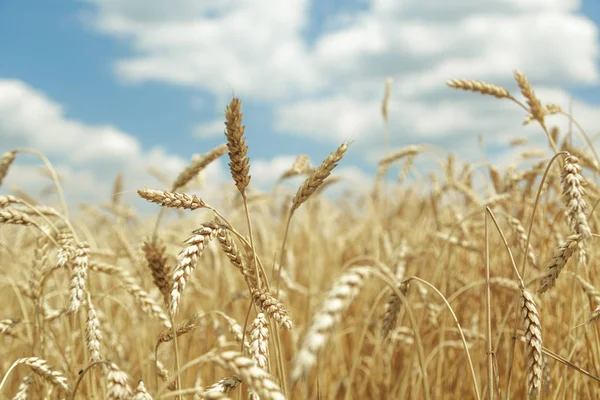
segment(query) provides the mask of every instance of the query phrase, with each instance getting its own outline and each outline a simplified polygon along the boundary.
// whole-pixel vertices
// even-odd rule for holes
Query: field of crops
[[[479,81],[449,80],[447,90],[462,90],[464,96],[492,96],[523,110],[524,124],[537,125],[537,134],[547,138],[547,149],[530,148],[527,138],[517,138],[509,144],[523,152],[509,165],[469,164],[420,142],[400,149],[388,148],[371,186],[341,197],[328,195],[339,179],[335,172],[354,143],[344,142],[319,164],[300,154],[272,191],[261,193],[252,189],[252,149],[246,146],[242,102],[235,96],[225,108],[223,144],[199,156],[172,182],[138,190],[138,195],[152,204],[154,212],[136,218],[122,198],[122,178],[116,178],[111,204],[70,209],[52,165],[34,149],[1,149],[0,185],[24,152],[33,153],[54,179],[58,201],[51,204],[0,188],[0,286],[0,398],[13,399],[466,399],[596,399],[600,397],[600,292],[595,260],[600,160],[584,127],[571,120],[572,131],[563,132],[546,121],[553,114],[569,121],[572,117],[551,99],[538,99],[524,74],[516,71],[514,90]],[[194,187],[197,175],[218,158],[227,159],[232,181],[221,205],[208,204]],[[433,175],[413,174],[417,159],[432,159],[440,166]],[[388,116],[386,95],[381,103],[384,127]],[[301,183],[291,193],[289,181]]]

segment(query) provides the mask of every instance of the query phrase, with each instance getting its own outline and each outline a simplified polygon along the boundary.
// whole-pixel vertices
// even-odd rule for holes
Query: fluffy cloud
[[[4,151],[16,148],[33,148],[42,152],[49,158],[64,182],[69,202],[73,205],[83,201],[96,203],[110,196],[112,181],[118,173],[124,172],[127,185],[126,198],[131,199],[137,198],[134,189],[150,185],[156,185],[156,181],[147,173],[147,167],[154,166],[159,168],[165,175],[173,177],[187,164],[181,157],[169,154],[160,148],[144,149],[136,138],[112,126],[94,126],[70,119],[66,116],[63,107],[37,90],[20,81],[14,80],[0,80],[0,134]],[[9,172],[6,182],[7,186],[13,185],[33,194],[38,192],[47,185],[48,179],[39,173],[40,161],[26,154],[20,154]]]
[[[124,196],[127,202],[135,201],[137,207],[144,203],[136,194],[136,190],[143,187],[164,188],[163,184],[156,181],[148,172],[148,167],[153,167],[172,180],[192,160],[185,160],[160,148],[144,149],[136,138],[112,126],[94,126],[68,118],[63,107],[39,91],[19,80],[0,80],[0,137],[2,141],[2,152],[17,148],[33,148],[45,154],[54,166],[64,187],[68,203],[73,206],[83,202],[98,204],[110,198],[113,180],[117,174],[124,173],[126,186]],[[0,189],[5,193],[11,188],[16,188],[36,196],[51,183],[46,174],[42,173],[41,162],[30,154],[19,153]],[[270,160],[256,159],[251,160],[252,187],[262,191],[269,190],[285,170],[289,169],[295,159],[294,155],[276,157]],[[221,187],[231,182],[225,159],[210,164],[204,172],[204,184],[198,193],[212,204],[219,206]]]
[[[483,79],[504,85],[518,93],[511,73],[517,68],[525,72],[536,88],[558,94],[561,100],[566,99],[568,86],[599,83],[597,26],[579,13],[580,0],[427,0],[371,0],[366,10],[326,16],[325,31],[310,25],[310,1],[238,0],[201,4],[188,0],[177,0],[166,5],[161,1],[125,0],[88,0],[95,5],[94,24],[102,33],[128,39],[134,54],[116,63],[115,70],[119,77],[131,82],[160,81],[201,88],[221,98],[233,89],[247,101],[260,101],[272,105],[275,129],[284,134],[302,135],[320,142],[338,143],[344,139],[356,139],[365,153],[380,145],[383,137],[380,105],[385,77],[394,77],[390,113],[393,142],[397,145],[425,141],[458,150],[457,145],[483,134],[495,141],[520,135],[523,112],[507,102],[454,91],[445,87],[444,81],[451,78]],[[216,121],[199,125],[195,132],[201,138],[216,132]],[[589,105],[576,103],[581,115],[588,113]],[[548,102],[557,102],[555,98],[547,97]]]
[[[207,5],[201,5],[188,0],[171,1],[167,6],[159,1],[129,0],[108,2],[91,0],[97,7],[94,23],[101,32],[131,39],[136,56],[118,62],[115,66],[117,73],[125,80],[135,82],[151,80],[165,81],[173,84],[198,86],[220,94],[234,88],[237,93],[256,98],[269,98],[285,96],[290,91],[313,86],[317,76],[309,64],[299,62],[307,53],[306,45],[299,34],[307,22],[307,0],[294,0],[283,2],[268,0],[257,0],[253,1],[233,0]]]

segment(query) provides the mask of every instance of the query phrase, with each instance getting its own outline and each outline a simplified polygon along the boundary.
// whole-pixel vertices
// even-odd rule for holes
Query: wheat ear
[[[260,396],[262,400],[285,400],[285,396],[283,395],[279,386],[274,380],[272,376],[261,368],[257,366],[255,361],[246,357],[235,351],[227,351],[211,356],[212,360],[223,367],[230,370],[236,375],[254,391]]]
[[[16,151],[12,151],[4,153],[0,159],[0,185],[1,185],[8,172],[8,171],[14,160],[16,155]]]
[[[295,211],[302,204],[319,188],[341,160],[347,150],[349,143],[345,142],[339,146],[337,150],[329,155],[316,170],[315,169],[298,190],[293,200],[293,203],[291,208],[291,212]]]
[[[320,308],[315,315],[301,343],[300,348],[293,363],[291,375],[291,379],[293,383],[306,376],[316,363],[318,351],[324,347],[330,334],[333,329],[341,320],[343,314],[351,304],[354,299],[359,293],[366,279],[371,275],[368,267],[357,266],[350,269],[339,277],[327,294]]]
[[[219,225],[213,222],[203,224],[203,227],[193,232],[195,234],[185,241],[186,247],[178,254],[178,262],[173,271],[171,291],[170,310],[173,316],[177,313],[179,305],[181,294],[193,270],[195,269],[198,257],[204,249],[209,241],[215,237],[219,229]]]
[[[147,265],[152,274],[154,284],[160,291],[163,297],[165,304],[169,303],[170,288],[169,279],[170,269],[167,264],[167,259],[165,255],[166,250],[166,246],[160,242],[158,238],[155,240],[146,240],[144,243],[142,248],[146,259]]]
[[[71,277],[70,292],[70,299],[68,311],[69,314],[77,313],[82,303],[86,288],[87,273],[89,265],[89,245],[84,242],[77,244],[74,260],[74,265]]]
[[[490,95],[494,96],[498,98],[509,98],[510,96],[508,90],[498,85],[493,84],[477,80],[454,79],[446,81],[446,84],[450,87],[457,89],[464,90],[481,93],[483,95]]]
[[[152,396],[150,395],[145,386],[143,381],[141,380],[140,380],[134,392],[134,397],[133,395],[132,400],[153,400]]]
[[[526,343],[529,373],[528,386],[528,393],[529,399],[538,399],[541,390],[544,369],[543,366],[542,340],[541,325],[537,308],[531,294],[523,288],[520,303],[521,311],[523,318]]]
[[[227,146],[223,144],[212,149],[195,160],[181,172],[174,182],[171,191],[173,192],[184,186],[196,176],[211,163],[223,155],[227,152]]]
[[[245,128],[242,124],[243,113],[241,111],[242,102],[239,99],[234,97],[226,108],[225,112],[226,122],[225,121],[226,128],[225,135],[227,139],[227,146],[229,153],[230,161],[229,165],[231,174],[236,186],[242,197],[246,197],[246,190],[251,178],[249,174],[249,159],[247,156],[248,148],[245,142],[244,132]]]
[[[564,243],[561,244],[554,254],[552,259],[547,269],[547,273],[542,279],[538,293],[543,293],[555,286],[556,280],[569,259],[578,247],[578,243],[582,240],[582,236],[578,234],[574,234],[569,236]]]
[[[132,393],[131,387],[129,386],[128,381],[129,379],[127,374],[119,369],[117,365],[111,362],[107,378],[108,382],[107,387],[107,391],[106,395],[108,400],[130,400]]]
[[[587,211],[587,205],[583,197],[586,193],[584,188],[585,182],[580,174],[581,168],[579,161],[576,157],[570,155],[565,158],[565,162],[561,174],[561,179],[562,193],[567,211],[568,222],[571,229],[576,233],[581,235],[583,240],[591,238],[591,232],[588,224],[588,220],[586,215]]]

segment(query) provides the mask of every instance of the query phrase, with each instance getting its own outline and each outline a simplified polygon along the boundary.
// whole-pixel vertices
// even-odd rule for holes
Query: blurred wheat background
[[[350,2],[228,2],[89,1],[25,10],[20,5],[0,3],[0,51],[8,55],[0,64],[0,398],[13,399],[446,399],[597,399],[600,391],[600,295],[596,264],[600,161],[596,145],[599,11],[596,3],[489,0],[482,2]],[[42,70],[29,61],[42,59],[47,48],[56,51]],[[18,15],[28,23],[12,23]]]

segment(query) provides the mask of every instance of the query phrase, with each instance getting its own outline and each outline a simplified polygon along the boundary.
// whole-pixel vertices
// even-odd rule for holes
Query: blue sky
[[[19,83],[28,96],[43,96],[51,104],[61,108],[51,135],[61,135],[61,124],[79,123],[76,136],[85,143],[87,131],[109,126],[117,138],[133,138],[140,147],[122,151],[128,158],[140,156],[132,174],[140,173],[142,164],[159,156],[148,156],[158,146],[173,171],[192,157],[223,142],[223,134],[194,135],[200,125],[215,126],[233,92],[244,100],[245,123],[251,157],[266,171],[280,171],[291,156],[306,153],[316,164],[345,138],[357,140],[346,161],[348,167],[358,167],[349,174],[358,181],[373,173],[377,157],[382,154],[382,128],[379,107],[386,76],[394,76],[391,110],[393,145],[428,142],[469,157],[476,145],[477,134],[489,132],[490,147],[499,158],[504,141],[513,136],[521,136],[519,109],[446,89],[443,80],[457,77],[489,80],[515,88],[511,80],[513,68],[523,69],[542,93],[554,96],[548,102],[563,102],[574,95],[583,119],[593,122],[600,102],[598,57],[600,5],[596,0],[529,0],[518,2],[512,0],[406,1],[407,7],[398,10],[392,1],[293,0],[286,6],[273,7],[274,0],[249,1],[235,13],[224,7],[183,0],[168,2],[133,0],[42,1],[0,0],[0,81]],[[78,160],[39,140],[45,127],[42,122],[39,133],[32,133],[31,120],[23,130],[19,122],[0,124],[0,152],[11,150],[1,144],[49,148],[51,159],[70,176],[87,176],[108,188],[111,177],[91,157],[86,161]],[[218,29],[236,18],[249,20],[247,31],[229,34]],[[493,25],[505,26],[507,21],[516,21],[508,33],[491,32]],[[556,39],[546,33],[549,25],[558,26]],[[145,184],[145,178],[134,176],[131,184]],[[124,159],[114,164],[127,169],[129,161]],[[8,111],[13,97],[0,102]],[[24,185],[36,183],[30,174]],[[490,114],[498,123],[485,122]],[[226,0],[223,4],[238,4],[238,0]],[[281,52],[279,64],[271,59]],[[28,113],[26,118],[35,121],[37,116]],[[289,156],[284,160],[275,160],[278,155]],[[483,30],[489,24],[490,34]]]

